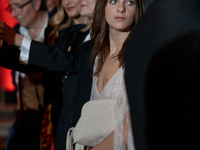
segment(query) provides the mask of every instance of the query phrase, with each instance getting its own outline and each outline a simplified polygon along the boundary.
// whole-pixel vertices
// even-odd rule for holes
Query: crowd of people
[[[197,136],[199,112],[198,105],[200,86],[200,47],[199,43],[200,37],[200,0],[96,0],[9,0],[9,5],[6,9],[17,19],[18,23],[13,29],[0,20],[0,66],[12,69],[17,90],[18,108],[17,118],[13,126],[6,148],[8,150],[22,150],[27,149],[32,150],[83,150],[87,149],[98,150],[146,150],[169,149],[198,149],[199,146]],[[71,148],[67,144],[70,140],[67,135],[80,119],[82,108],[86,102],[111,98],[114,102],[114,114],[115,128],[93,147],[87,142],[80,143],[71,137],[73,142]],[[91,141],[97,137],[90,137],[87,141]],[[86,127],[91,122],[86,121]]]

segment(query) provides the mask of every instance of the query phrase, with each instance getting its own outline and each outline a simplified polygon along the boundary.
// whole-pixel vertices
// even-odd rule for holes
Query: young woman
[[[144,13],[145,9],[145,5],[143,0],[99,0],[96,5],[94,15],[92,27],[92,41],[86,43],[81,47],[83,52],[81,56],[83,58],[80,62],[81,64],[79,78],[79,84],[78,91],[79,95],[77,99],[77,104],[79,103],[83,104],[82,98],[86,99],[90,93],[90,100],[99,99],[115,99],[117,104],[115,108],[116,126],[114,132],[107,137],[99,144],[92,150],[123,150],[127,149],[131,150],[134,149],[133,139],[132,135],[130,122],[129,109],[124,82],[124,62],[125,46],[131,32],[134,32],[134,28]],[[90,65],[87,65],[86,54],[86,50],[89,54],[90,45],[94,45],[90,54]],[[93,76],[92,83],[90,77],[93,69]],[[93,65],[93,68],[88,67]],[[91,94],[89,90],[86,89],[91,89]],[[77,106],[76,110],[79,108]],[[86,80],[88,81],[86,84]]]

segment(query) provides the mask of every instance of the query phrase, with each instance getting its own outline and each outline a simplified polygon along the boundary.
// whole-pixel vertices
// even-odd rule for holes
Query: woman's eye
[[[117,0],[110,0],[109,2],[112,4],[116,4],[117,2]]]
[[[127,0],[127,2],[126,3],[131,6],[135,4],[135,1]]]

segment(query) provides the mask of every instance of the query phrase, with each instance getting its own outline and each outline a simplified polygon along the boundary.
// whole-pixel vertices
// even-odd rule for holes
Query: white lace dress
[[[97,83],[98,77],[96,76],[93,77],[93,82],[92,87],[90,100],[99,99],[116,99],[115,112],[116,125],[114,135],[114,140],[113,144],[114,146],[114,150],[132,150],[136,149],[134,147],[132,132],[132,131],[130,127],[129,129],[128,142],[128,147],[127,149],[124,142],[123,129],[124,123],[126,120],[131,128],[129,114],[129,110],[126,92],[124,80],[124,69],[121,67],[114,75],[106,85],[101,93],[98,92],[97,87]],[[96,69],[96,63],[95,61],[94,70]]]

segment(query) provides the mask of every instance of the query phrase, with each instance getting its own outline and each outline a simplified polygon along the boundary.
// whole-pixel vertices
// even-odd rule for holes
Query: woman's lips
[[[116,16],[114,19],[118,21],[121,21],[125,20],[125,17],[120,16]]]
[[[66,8],[68,9],[66,10],[70,11],[75,8],[72,6]]]

